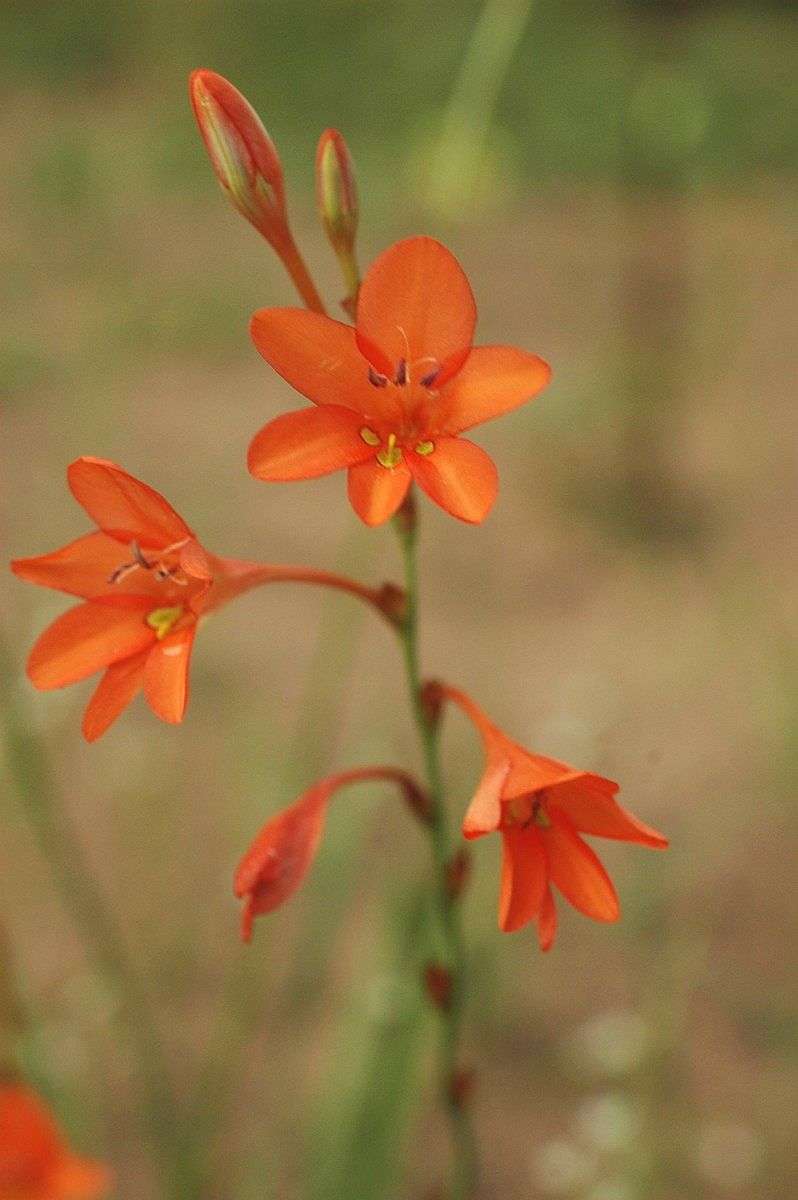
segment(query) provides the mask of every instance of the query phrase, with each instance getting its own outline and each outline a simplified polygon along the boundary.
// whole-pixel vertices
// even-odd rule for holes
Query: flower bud
[[[316,191],[318,211],[327,236],[339,260],[348,290],[343,306],[353,317],[360,283],[359,273],[355,255],[355,243],[359,213],[358,198],[353,163],[343,136],[336,129],[327,129],[322,134],[318,144],[316,159]]]
[[[424,984],[427,996],[433,1005],[440,1010],[445,1012],[450,1010],[453,996],[454,981],[451,973],[448,968],[438,963],[428,963],[424,971]]]
[[[275,147],[256,112],[240,92],[222,76],[210,70],[200,69],[192,72],[189,84],[191,102],[199,129],[218,179],[239,212],[258,229],[270,244],[279,252],[289,240],[282,167]]]

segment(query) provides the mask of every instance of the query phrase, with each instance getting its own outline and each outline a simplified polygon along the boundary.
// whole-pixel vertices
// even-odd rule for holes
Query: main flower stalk
[[[419,593],[417,555],[417,518],[412,492],[394,519],[403,555],[406,599],[405,617],[400,632],[412,709],[422,746],[429,806],[428,825],[433,866],[432,905],[448,978],[446,1003],[436,1005],[440,1023],[439,1074],[438,1083],[441,1099],[449,1119],[453,1153],[451,1200],[470,1200],[475,1191],[478,1175],[477,1145],[464,1088],[460,1057],[460,1042],[467,991],[466,957],[459,902],[451,886],[451,866],[453,857],[441,770],[437,724],[425,703],[420,667],[418,632],[419,624]]]

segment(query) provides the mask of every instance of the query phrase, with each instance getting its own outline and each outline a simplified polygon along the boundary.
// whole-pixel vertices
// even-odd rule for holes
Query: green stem
[[[4,706],[6,756],[5,767],[19,797],[19,801],[62,899],[119,1006],[120,1015],[141,1074],[144,1116],[153,1148],[158,1157],[167,1186],[166,1195],[184,1200],[191,1195],[185,1176],[175,1102],[157,1029],[150,1013],[148,998],[133,968],[119,927],[98,885],[50,774],[43,747],[12,696]],[[13,679],[13,667],[5,645],[0,638],[0,675],[7,680]]]
[[[469,1200],[474,1195],[478,1176],[477,1144],[467,1105],[456,1093],[455,1084],[458,1076],[460,1040],[466,997],[466,958],[459,903],[451,894],[448,875],[451,850],[436,726],[430,719],[424,704],[418,647],[419,595],[416,547],[416,519],[411,497],[394,520],[403,553],[406,596],[406,615],[401,634],[406,671],[414,717],[421,740],[430,807],[429,830],[434,876],[432,901],[448,970],[451,977],[451,995],[449,1003],[440,1009],[441,1034],[439,1057],[439,1086],[441,1098],[449,1119],[453,1154],[451,1200]]]

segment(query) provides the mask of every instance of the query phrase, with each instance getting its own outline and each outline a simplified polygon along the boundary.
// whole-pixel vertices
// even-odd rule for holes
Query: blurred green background
[[[798,741],[795,612],[797,22],[792,4],[418,0],[194,0],[43,3],[4,0],[0,46],[2,510],[5,557],[41,553],[81,534],[87,521],[65,491],[65,465],[80,453],[108,456],[161,490],[218,553],[346,569],[376,583],[399,572],[390,532],[361,528],[346,504],[342,477],[275,488],[253,482],[243,464],[249,437],[295,399],[249,346],[245,323],[255,307],[295,302],[277,261],[220,196],[186,102],[187,71],[207,65],[230,77],[259,109],[284,158],[295,231],[331,303],[342,293],[333,258],[313,220],[312,155],[322,127],[341,127],[358,162],[364,263],[396,236],[425,231],[446,240],[468,270],[480,309],[479,340],[518,343],[553,362],[555,381],[537,402],[477,434],[501,468],[501,498],[485,527],[470,529],[423,504],[424,644],[427,672],[463,685],[522,743],[621,780],[627,805],[673,837],[668,855],[601,845],[622,897],[622,923],[606,929],[565,911],[556,949],[542,958],[529,932],[506,938],[495,930],[498,854],[494,838],[478,845],[466,919],[475,977],[467,1050],[479,1073],[475,1107],[486,1163],[483,1200],[782,1200],[794,1190],[797,974],[794,941]],[[67,601],[7,577],[2,582],[2,626],[11,651],[0,700],[22,734],[5,764],[0,862],[1,1002],[6,1052],[50,1097],[78,1146],[114,1164],[120,1200],[167,1196],[137,1114],[143,1068],[120,1031],[121,998],[104,983],[57,892],[25,818],[17,784],[22,770],[40,803],[44,755],[155,1012],[190,1166],[203,1200],[426,1200],[445,1168],[446,1145],[430,1092],[430,1035],[416,988],[419,889],[427,866],[425,841],[387,791],[361,789],[338,798],[311,882],[287,909],[260,923],[253,947],[240,947],[231,871],[260,823],[322,772],[371,760],[418,764],[397,647],[352,601],[286,586],[249,595],[204,628],[193,662],[191,707],[181,729],[163,727],[138,703],[97,746],[78,737],[88,685],[34,697],[22,673],[29,644]],[[480,768],[479,746],[454,714],[444,736],[452,810],[460,815]]]

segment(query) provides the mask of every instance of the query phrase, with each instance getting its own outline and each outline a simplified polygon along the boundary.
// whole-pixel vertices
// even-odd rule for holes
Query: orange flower
[[[334,793],[347,784],[371,780],[388,780],[398,783],[410,808],[417,816],[427,811],[423,795],[411,776],[399,769],[388,767],[369,767],[354,769],[324,778],[307,790],[290,806],[269,819],[244,856],[235,873],[234,894],[245,901],[242,917],[242,940],[250,942],[254,919],[279,907],[297,891],[304,879],[315,857],[322,834],[328,805]]]
[[[261,480],[284,481],[318,477],[345,467],[349,469],[349,498],[356,512],[368,525],[380,525],[398,509],[413,479],[445,510],[466,522],[481,523],[492,506],[497,490],[497,471],[488,454],[458,434],[518,406],[537,394],[550,379],[550,368],[537,356],[506,346],[471,347],[477,312],[469,283],[454,256],[436,240],[417,236],[391,246],[371,265],[360,290],[355,328],[316,314],[292,308],[265,309],[255,313],[250,330],[257,349],[277,372],[318,407],[284,414],[267,424],[251,441],[248,458],[249,471]]]
[[[668,845],[667,839],[622,808],[614,799],[620,785],[600,776],[575,769],[559,761],[531,753],[507,738],[466,694],[445,684],[428,684],[428,699],[434,709],[441,696],[459,705],[476,726],[482,738],[486,755],[485,771],[463,821],[464,837],[474,838],[497,831],[502,834],[503,858],[498,922],[502,931],[513,932],[536,919],[541,949],[550,949],[556,932],[556,912],[550,885],[554,884],[574,907],[594,920],[614,922],[620,914],[615,888],[598,858],[578,834],[583,833],[662,849]]]
[[[189,660],[199,619],[246,590],[264,583],[291,580],[324,584],[354,593],[378,606],[387,616],[398,603],[397,591],[388,586],[378,593],[344,577],[308,569],[219,558],[204,550],[186,523],[159,493],[107,460],[82,457],[68,467],[68,481],[73,494],[99,528],[52,553],[12,562],[12,570],[22,579],[81,597],[85,601],[63,614],[37,639],[28,661],[28,674],[35,687],[44,690],[59,688],[105,670],[83,717],[83,734],[91,742],[104,733],[141,689],[156,716],[169,723],[181,722],[187,705]]]
[[[17,1083],[0,1084],[0,1200],[98,1200],[107,1194],[111,1181],[110,1172],[101,1164],[77,1157],[70,1151],[45,1105],[29,1088]]]

